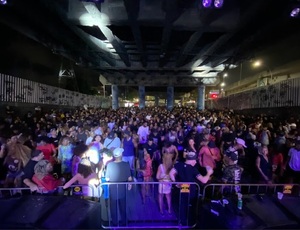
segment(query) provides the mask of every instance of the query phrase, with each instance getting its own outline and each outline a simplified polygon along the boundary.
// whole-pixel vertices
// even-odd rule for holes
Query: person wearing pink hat
[[[245,148],[247,148],[247,147],[244,140],[240,138],[236,138],[236,143],[240,145]]]
[[[238,152],[238,156],[239,160],[238,158],[239,164],[240,164],[244,166],[245,154],[245,150],[243,149],[247,148],[247,147],[244,140],[240,138],[235,138],[234,144],[233,146]]]

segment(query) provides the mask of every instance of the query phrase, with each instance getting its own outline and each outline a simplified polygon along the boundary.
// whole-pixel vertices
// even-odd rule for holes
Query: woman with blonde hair
[[[169,157],[165,154],[164,153],[162,160],[162,164],[159,165],[158,170],[156,176],[157,180],[163,183],[160,183],[158,188],[159,196],[159,206],[160,212],[162,215],[164,214],[163,209],[163,200],[165,194],[165,196],[167,201],[168,209],[168,214],[171,214],[171,187],[172,187],[171,183],[167,183],[170,182],[171,182],[171,180],[169,174],[171,170],[173,167],[173,163],[172,158]]]
[[[65,182],[64,178],[58,179],[57,179],[50,173],[53,171],[53,167],[51,163],[47,160],[41,160],[35,165],[34,170],[35,173],[32,179],[41,189],[42,192],[46,192],[53,191],[59,186],[63,185],[64,181]]]
[[[99,179],[97,173],[93,171],[91,164],[91,162],[86,158],[82,158],[78,166],[78,170],[77,174],[72,177],[63,187],[63,189],[68,189],[71,185],[75,184],[84,185],[88,185],[91,187],[82,187],[82,191],[84,196],[93,197],[99,197],[99,195],[97,192],[97,186],[100,184]]]
[[[31,155],[31,149],[28,147],[18,142],[18,136],[12,136],[10,140],[8,141],[7,146],[8,153],[4,160],[3,164],[7,167],[8,170],[4,184],[5,187],[9,187],[12,185],[15,187],[19,187],[21,186],[21,182],[22,170],[29,160]]]
[[[74,146],[71,143],[71,138],[67,136],[63,136],[60,141],[58,148],[58,158],[57,156],[58,161],[61,165],[61,173],[66,179],[70,179],[71,178],[72,168],[72,164],[73,150]]]
[[[267,146],[266,145],[262,145],[262,146],[258,148],[258,155],[256,159],[256,167],[258,174],[259,178],[258,179],[260,183],[272,183],[272,167],[271,162],[269,158],[269,151]]]

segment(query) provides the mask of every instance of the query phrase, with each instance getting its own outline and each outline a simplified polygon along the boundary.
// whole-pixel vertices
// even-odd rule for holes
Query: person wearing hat
[[[284,175],[287,179],[286,183],[299,183],[300,181],[300,141],[299,139],[295,141],[295,146],[290,148],[289,150],[287,159],[283,167],[283,170],[285,170]]]
[[[112,150],[116,148],[120,148],[121,146],[121,141],[119,137],[118,137],[116,132],[112,131],[110,132],[109,132],[108,136],[105,138],[103,146],[105,147],[103,148],[107,148]]]
[[[222,181],[225,183],[232,183],[237,184],[240,182],[242,173],[243,172],[243,168],[241,167],[236,163],[238,159],[238,155],[236,150],[234,148],[230,148],[225,152],[224,157],[226,159],[224,159],[227,163],[223,170]]]
[[[192,215],[196,212],[197,207],[196,207],[198,195],[197,186],[194,184],[188,184],[191,182],[199,182],[203,184],[207,183],[213,173],[213,168],[207,167],[206,171],[206,175],[202,176],[195,166],[197,162],[197,153],[193,152],[186,153],[185,162],[179,162],[174,165],[170,172],[170,177],[171,181],[176,182],[183,182],[187,183],[180,186],[187,186],[189,191],[188,193],[183,193],[176,192],[180,194],[178,198],[181,202],[180,203],[180,213],[179,220],[182,225],[193,225],[195,220],[192,219]],[[188,213],[193,214],[188,216],[187,215]]]
[[[28,163],[27,163],[23,169],[23,171],[22,180],[25,185],[29,187],[32,192],[40,190],[39,189],[37,185],[37,184],[32,181],[32,178],[34,174],[34,168],[37,163],[38,162],[44,158],[44,155],[42,151],[40,150],[33,150],[31,153],[31,158]]]
[[[245,142],[246,141],[241,138],[235,138],[234,144],[233,147],[237,150],[238,154],[238,163],[243,166],[245,165],[245,150],[247,147],[245,143]]]
[[[126,213],[126,198],[127,196],[126,191],[126,187],[129,191],[131,188],[131,184],[125,184],[125,182],[129,182],[133,181],[129,164],[128,162],[123,162],[122,157],[124,149],[122,148],[115,148],[113,151],[113,155],[115,159],[113,162],[108,163],[106,170],[106,174],[105,177],[108,182],[121,182],[121,184],[115,184],[109,185],[110,208],[112,221],[113,226],[118,226],[120,220],[122,225],[126,225],[127,220]],[[118,211],[120,212],[120,216],[118,215]],[[119,218],[121,215],[121,221]]]

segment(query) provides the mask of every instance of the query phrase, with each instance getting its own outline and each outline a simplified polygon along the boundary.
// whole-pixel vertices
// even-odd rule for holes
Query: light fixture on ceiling
[[[296,18],[300,16],[300,6],[293,8],[290,13],[290,17]]]
[[[210,8],[212,5],[212,0],[202,0],[202,4],[204,8]]]
[[[211,8],[213,7],[218,9],[222,8],[224,4],[224,0],[202,0],[202,6],[205,8]]]
[[[6,5],[7,4],[7,0],[0,0],[0,4],[2,5]]]
[[[224,0],[214,0],[214,4],[215,8],[222,8],[224,3]]]
[[[105,1],[103,0],[81,0],[79,1],[86,2],[91,2],[98,3],[102,3]]]

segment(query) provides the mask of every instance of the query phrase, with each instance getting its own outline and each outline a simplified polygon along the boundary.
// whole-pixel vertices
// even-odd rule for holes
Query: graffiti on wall
[[[272,85],[259,87],[255,89],[232,95],[213,100],[213,107],[217,109],[231,108],[236,110],[256,108],[268,108],[285,107],[300,106],[300,78],[296,78],[283,81]]]
[[[102,104],[107,105],[108,103],[107,99],[96,96],[81,94],[82,93],[67,90],[27,80],[18,78],[4,74],[0,74],[0,102],[16,102],[31,103],[53,105],[79,106],[87,105],[91,107],[101,107]]]

